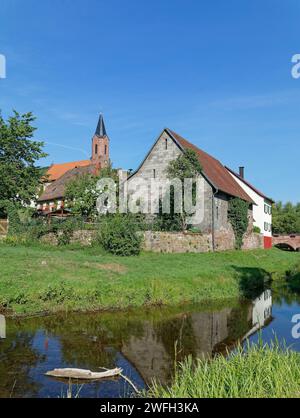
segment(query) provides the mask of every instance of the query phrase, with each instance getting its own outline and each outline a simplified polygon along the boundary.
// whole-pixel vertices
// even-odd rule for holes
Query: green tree
[[[187,178],[191,178],[195,179],[202,171],[202,168],[197,156],[196,152],[191,149],[187,149],[184,153],[180,154],[177,158],[169,163],[167,170],[167,174],[169,179],[175,178],[179,178],[183,182]]]
[[[187,149],[184,153],[180,154],[176,159],[170,162],[167,168],[167,175],[170,180],[175,178],[180,179],[183,185],[185,179],[194,179],[193,192],[193,198],[195,201],[196,193],[196,189],[195,184],[196,178],[202,173],[202,168],[195,151],[191,149]],[[178,230],[178,227],[180,224],[183,231],[187,229],[187,218],[191,214],[187,214],[183,209],[181,214],[174,214],[174,194],[171,188],[171,214],[162,214],[161,209],[157,220],[162,230],[166,229],[171,230]],[[184,190],[182,196],[184,198]]]
[[[21,115],[15,110],[12,115],[6,122],[0,113],[0,200],[3,202],[11,202],[16,205],[20,205],[29,204],[31,200],[34,200],[40,185],[41,174],[40,167],[36,166],[36,162],[47,155],[43,150],[44,143],[32,140],[36,128],[31,125],[35,119],[31,112]]]
[[[71,209],[73,214],[78,215],[84,217],[91,218],[96,216],[96,206],[97,196],[96,185],[99,177],[92,175],[88,174],[84,174],[75,177],[74,179],[70,180],[66,186],[65,195],[66,206]]]
[[[277,234],[283,234],[300,233],[300,204],[293,205],[290,201],[284,204],[280,201],[273,205],[273,232]]]
[[[67,206],[71,209],[74,214],[87,218],[95,218],[97,215],[96,203],[99,196],[99,191],[97,191],[97,183],[100,178],[113,178],[116,182],[118,178],[116,170],[110,166],[101,170],[98,176],[89,174],[85,174],[78,176],[73,179],[66,185],[65,196]]]

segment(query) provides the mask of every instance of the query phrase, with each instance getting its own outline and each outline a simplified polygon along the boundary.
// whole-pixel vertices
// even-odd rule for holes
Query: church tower
[[[109,158],[109,138],[108,138],[104,122],[103,116],[101,113],[99,119],[95,133],[92,139],[92,157],[91,159],[92,163],[102,168],[107,167],[109,164],[110,159]]]

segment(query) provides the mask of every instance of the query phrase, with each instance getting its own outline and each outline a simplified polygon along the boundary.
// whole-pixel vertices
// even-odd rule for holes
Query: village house
[[[226,167],[217,159],[197,147],[170,129],[164,129],[136,171],[130,175],[127,181],[127,187],[129,195],[135,187],[135,180],[140,179],[151,181],[151,179],[167,180],[167,170],[169,163],[188,149],[194,150],[202,168],[201,176],[204,186],[203,218],[201,222],[194,226],[208,239],[209,243],[205,250],[227,250],[235,247],[235,238],[232,226],[228,218],[229,202],[232,198],[240,198],[249,204],[248,217],[249,223],[244,248],[252,248],[261,247],[270,248],[272,244],[272,219],[271,208],[273,201],[260,192],[244,179],[242,169],[239,175]],[[44,190],[38,201],[38,210],[48,213],[64,208],[66,184],[75,177],[85,174],[97,175],[102,168],[107,167],[110,162],[109,153],[109,140],[102,115],[100,115],[96,130],[92,140],[92,159],[61,164],[54,164],[47,170]],[[264,237],[263,242],[253,238],[253,226],[259,227]]]
[[[201,232],[211,237],[213,250],[222,249],[222,250],[234,248],[235,239],[232,227],[228,218],[229,201],[233,198],[239,198],[249,203],[249,210],[248,215],[249,221],[249,225],[247,233],[249,237],[253,234],[253,207],[256,203],[233,177],[220,161],[203,151],[176,133],[168,129],[164,130],[154,144],[139,167],[128,179],[128,189],[130,194],[131,183],[136,183],[132,181],[138,177],[149,180],[153,178],[167,179],[167,168],[170,162],[175,159],[183,152],[188,149],[195,151],[202,168],[202,175],[204,179],[204,214],[203,221],[197,226]],[[253,242],[253,246],[260,245]]]
[[[264,237],[264,249],[272,248],[272,206],[274,202],[271,198],[268,197],[256,188],[245,179],[245,174],[244,167],[240,167],[238,174],[230,168],[226,167],[228,171],[243,189],[251,198],[255,203],[253,207],[253,225],[259,228]]]
[[[109,149],[110,141],[106,131],[103,115],[101,114],[99,118],[95,133],[92,139],[92,153],[90,159],[70,162],[59,164],[52,164],[47,171],[44,180],[44,190],[38,200],[37,210],[47,213],[53,212],[64,207],[65,195],[65,187],[68,182],[78,176],[86,174],[97,175],[101,169],[107,167],[110,162],[110,154]]]

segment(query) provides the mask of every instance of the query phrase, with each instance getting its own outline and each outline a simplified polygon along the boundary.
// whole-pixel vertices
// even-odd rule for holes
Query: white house
[[[234,171],[227,167],[226,167],[229,172],[243,189],[251,198],[257,205],[253,205],[253,212],[254,226],[258,227],[264,236],[264,247],[267,249],[272,247],[272,204],[275,202],[271,199],[258,190],[253,186],[245,179],[244,172],[244,167],[240,167],[239,173],[234,172]]]

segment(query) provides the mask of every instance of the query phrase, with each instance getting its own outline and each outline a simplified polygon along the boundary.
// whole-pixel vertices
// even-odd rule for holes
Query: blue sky
[[[247,179],[275,199],[299,201],[300,109],[300,80],[291,78],[292,56],[300,51],[299,25],[300,5],[299,0],[150,0],[43,0],[1,0],[0,21],[0,53],[7,57],[7,79],[0,79],[0,110],[7,117],[13,108],[21,112],[32,111],[37,117],[37,138],[45,141],[49,156],[42,165],[88,158],[90,154],[91,138],[96,126],[99,112],[103,112],[111,142],[111,156],[115,167],[136,168],[164,127],[169,127],[233,168],[245,165]]]

